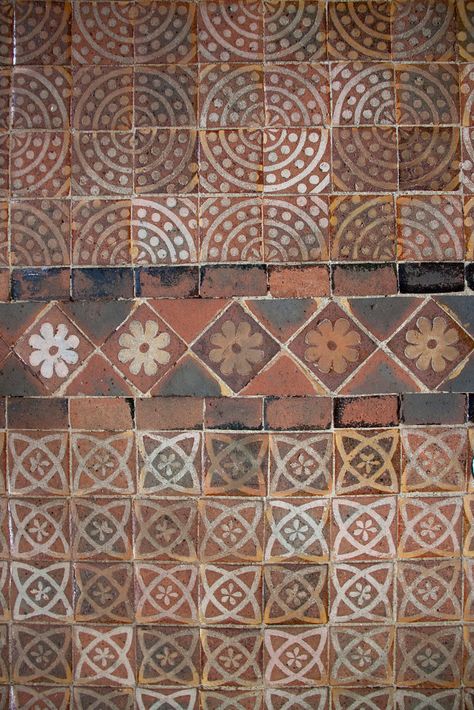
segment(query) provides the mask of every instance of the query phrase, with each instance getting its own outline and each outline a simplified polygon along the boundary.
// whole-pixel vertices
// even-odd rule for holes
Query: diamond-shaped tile
[[[158,316],[149,306],[141,304],[115,332],[108,340],[103,347],[103,351],[115,366],[142,392],[147,392],[176,362],[186,349],[183,342]]]
[[[14,349],[20,357],[36,374],[50,391],[55,391],[78,369],[92,350],[92,346],[74,324],[55,304],[36,321],[33,325],[19,340]]]
[[[240,305],[233,304],[199,339],[193,347],[194,351],[212,370],[216,372],[233,391],[237,392],[250,382],[253,378],[278,351],[278,345]]]
[[[438,386],[473,349],[474,343],[467,333],[443,310],[437,306],[434,302],[430,301],[389,341],[388,346],[408,368],[423,384],[432,389]]]
[[[375,349],[375,345],[341,308],[332,302],[316,315],[290,345],[291,349],[322,382],[331,390],[337,389],[350,375]]]

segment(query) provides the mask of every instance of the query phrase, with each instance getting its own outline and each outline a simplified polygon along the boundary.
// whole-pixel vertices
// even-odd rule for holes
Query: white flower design
[[[157,364],[164,365],[170,361],[170,355],[166,350],[170,343],[170,335],[166,332],[159,333],[159,327],[157,322],[150,320],[146,320],[145,327],[139,320],[132,320],[129,326],[129,332],[120,334],[119,343],[122,348],[119,352],[118,359],[123,364],[130,363],[129,368],[132,375],[138,375],[143,370],[148,377],[156,374],[158,369]]]
[[[362,541],[366,542],[370,539],[371,535],[377,532],[377,528],[371,518],[367,518],[364,522],[360,519],[355,521],[355,529],[353,530],[353,534],[356,538],[360,536]]]
[[[354,586],[355,588],[349,591],[349,597],[354,598],[360,608],[365,602],[372,600],[372,587],[368,584],[362,584],[361,582],[357,582]]]
[[[298,544],[304,542],[307,538],[307,534],[310,528],[305,524],[298,518],[294,518],[288,527],[284,528],[284,532],[288,535],[288,539],[292,542]]]
[[[47,379],[51,379],[54,373],[58,378],[66,378],[69,373],[68,365],[77,364],[79,357],[76,350],[79,345],[79,338],[74,334],[68,335],[68,328],[66,324],[60,323],[55,330],[53,325],[48,322],[44,322],[40,328],[40,334],[36,333],[31,335],[28,342],[33,351],[30,355],[29,360],[30,364],[34,367],[40,366],[40,372],[43,377]]]

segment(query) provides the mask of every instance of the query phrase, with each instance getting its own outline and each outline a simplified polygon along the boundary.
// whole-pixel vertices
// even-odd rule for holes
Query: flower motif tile
[[[264,572],[264,619],[266,624],[308,624],[312,623],[317,624],[325,623],[327,619],[328,589],[327,584],[327,567],[323,565],[295,565],[265,565]]]
[[[98,433],[93,435],[88,433],[74,433],[71,440],[72,458],[72,487],[75,495],[88,495],[92,493],[100,495],[125,495],[135,492],[135,450],[133,438],[131,432],[108,434]]]
[[[142,392],[147,392],[176,362],[185,350],[183,341],[177,337],[149,306],[141,304],[113,334],[103,347],[104,353],[123,374]]]
[[[337,305],[331,303],[316,315],[291,343],[290,348],[301,360],[328,388],[337,389],[342,383],[374,349],[374,344],[351,318]]]
[[[328,679],[328,641],[326,628],[303,627],[296,628],[286,627],[266,629],[264,634],[265,652],[265,679],[268,685],[277,687],[294,686],[311,686],[324,685]]]
[[[238,392],[263,368],[276,353],[278,349],[276,343],[261,327],[254,318],[249,316],[241,306],[234,304],[226,310],[192,347],[194,351],[233,391]]]
[[[394,430],[379,430],[367,432],[363,430],[348,430],[337,432],[335,436],[336,452],[335,466],[336,494],[341,495],[352,495],[368,493],[382,493],[398,492],[400,473],[400,445],[398,432]]]
[[[148,563],[144,562],[135,565],[136,587],[136,618],[138,622],[146,624],[156,623],[192,625],[198,617],[198,569],[193,565],[162,563],[158,566],[154,562]]]
[[[211,495],[263,495],[265,491],[265,480],[267,471],[268,453],[268,439],[258,435],[250,435],[208,434],[205,440],[204,469],[204,489],[206,494]]]
[[[291,561],[324,562],[329,558],[328,535],[329,503],[327,499],[302,500],[304,501],[271,500],[266,510],[267,526],[265,559],[272,562],[280,562]]]
[[[12,590],[12,616],[15,621],[29,622],[30,621],[67,622],[73,620],[72,595],[72,574],[70,562],[42,563],[29,564],[25,562],[13,562],[11,568]]]
[[[269,483],[269,495],[277,497],[284,497],[304,495],[324,495],[329,493],[331,485],[333,456],[331,435],[323,433],[317,434],[273,434],[270,440],[270,454],[268,479]]]
[[[206,625],[232,624],[255,625],[262,622],[261,605],[262,588],[261,569],[258,565],[233,567],[206,565],[201,568],[200,589],[200,617]]]
[[[217,498],[212,500],[206,499],[200,501],[200,559],[204,562],[213,563],[227,562],[231,563],[256,562],[261,561],[263,557],[263,536],[264,524],[263,505],[261,501],[235,501]]]
[[[196,432],[182,433],[159,433],[149,432],[141,434],[139,442],[139,478],[138,489],[143,495],[152,496],[175,495],[179,494],[188,495],[198,495],[201,490],[201,455],[202,447],[200,434]]]
[[[38,504],[34,498],[30,501],[26,499],[12,499],[9,503],[9,515],[11,530],[11,551],[13,559],[24,560],[67,560],[70,555],[69,505],[67,500],[53,499],[42,499]]]
[[[90,500],[83,500],[77,499],[72,503],[73,529],[73,556],[77,559],[129,559],[131,555],[131,506],[130,501],[121,499],[112,500],[95,498]]]
[[[68,434],[63,432],[25,432],[18,431],[9,433],[8,442],[8,486],[11,494],[25,497],[67,495],[69,490]]]
[[[467,441],[465,430],[457,429],[442,429],[432,428],[424,430],[420,428],[407,429],[402,434],[402,453],[403,465],[402,488],[406,491],[464,491],[466,483]]]
[[[168,627],[163,625],[146,627],[138,627],[137,632],[137,667],[139,683],[177,687],[184,686],[197,686],[200,671],[199,636],[198,628],[188,628]]]
[[[398,617],[401,622],[439,621],[453,621],[461,618],[461,565],[459,560],[415,560],[400,562],[398,566]]]
[[[15,682],[30,684],[36,684],[39,682],[57,684],[67,684],[71,681],[72,653],[71,627],[60,625],[41,625],[24,623],[12,625],[12,644],[15,651],[15,661],[12,668],[12,677]]]
[[[330,656],[331,682],[342,686],[357,683],[371,683],[375,682],[381,685],[390,685],[393,678],[393,630],[389,627],[379,626],[375,628],[348,627],[336,628],[331,629],[330,643],[331,647]]]
[[[74,646],[75,664],[74,680],[81,685],[102,685],[106,683],[111,686],[122,685],[130,685],[134,678],[134,639],[133,630],[129,627],[95,627],[78,625],[74,629]]]
[[[201,632],[202,649],[203,653],[202,662],[203,686],[216,687],[226,685],[231,687],[235,686],[250,687],[260,684],[262,675],[262,638],[260,633],[252,629],[243,631],[243,630],[224,628],[217,630],[209,629]]]
[[[368,496],[361,497],[333,499],[332,508],[332,543],[333,559],[341,561],[381,559],[386,560],[396,558],[396,497]]]
[[[399,557],[404,558],[445,557],[459,556],[460,550],[462,515],[461,499],[457,497],[443,498],[417,498],[401,497],[399,501]]]
[[[406,627],[399,627],[397,631],[397,665],[396,676],[397,682],[404,686],[425,687],[452,687],[459,680],[461,669],[462,639],[460,626],[445,627],[425,626],[418,626],[414,628]]]
[[[364,623],[368,622],[379,623],[389,622],[393,619],[394,599],[394,575],[393,562],[378,562],[376,563],[339,563],[332,566],[331,587],[330,621],[335,624],[344,623]]]
[[[439,308],[434,302],[430,301],[421,308],[417,313],[389,342],[389,346],[397,356],[426,387],[434,390],[471,351],[473,346],[471,339],[446,312]]]
[[[133,577],[132,566],[129,564],[109,562],[105,563],[77,562],[74,567],[75,583],[75,620],[82,623],[96,623],[125,624],[134,621],[133,590]]]
[[[171,499],[155,500],[145,499],[136,499],[134,513],[134,555],[139,559],[152,559],[171,561],[191,562],[197,560],[197,503],[186,499]]]

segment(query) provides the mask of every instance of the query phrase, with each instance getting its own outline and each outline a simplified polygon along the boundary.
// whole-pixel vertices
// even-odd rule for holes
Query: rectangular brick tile
[[[398,397],[394,395],[388,395],[384,396],[351,397],[343,398],[336,398],[334,401],[334,422],[336,427],[361,427],[384,426],[396,426],[399,422],[399,404]]]
[[[286,398],[265,398],[264,414],[265,428],[278,430],[319,429],[325,429],[331,427],[332,414],[331,398],[323,397],[288,397]]]

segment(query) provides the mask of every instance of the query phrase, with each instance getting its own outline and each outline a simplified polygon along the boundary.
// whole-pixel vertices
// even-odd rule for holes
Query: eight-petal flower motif
[[[40,373],[45,379],[50,379],[55,375],[63,380],[69,373],[69,365],[77,364],[79,357],[76,350],[79,345],[79,338],[74,334],[68,335],[68,326],[64,323],[60,323],[55,330],[53,325],[49,322],[43,322],[40,328],[40,333],[35,333],[30,336],[28,342],[33,351],[29,357],[30,364],[34,367],[40,366]]]
[[[261,333],[252,331],[250,323],[243,321],[235,325],[234,321],[228,320],[222,324],[221,331],[213,334],[210,340],[214,347],[209,354],[210,360],[220,365],[220,370],[223,375],[230,375],[236,372],[241,376],[248,375],[252,370],[252,366],[263,360],[264,352],[261,348],[263,344],[263,337]]]
[[[361,343],[360,334],[352,328],[349,320],[345,318],[338,318],[333,322],[328,319],[322,320],[315,329],[309,330],[305,336],[305,344],[309,347],[305,348],[304,357],[305,361],[315,365],[322,373],[329,373],[333,371],[338,374],[344,373],[348,368],[348,364],[357,362],[359,358],[359,350],[357,346]]]
[[[415,360],[417,369],[424,371],[431,369],[438,374],[446,369],[448,362],[452,362],[457,358],[459,353],[455,345],[459,339],[459,335],[456,329],[450,326],[443,316],[435,316],[432,320],[424,316],[420,316],[416,322],[416,329],[411,329],[406,332],[405,339],[408,344],[405,348],[405,356],[410,360]]]
[[[129,332],[121,333],[118,344],[122,347],[118,354],[119,361],[124,364],[129,363],[130,372],[134,375],[138,375],[143,368],[146,376],[154,376],[158,370],[158,365],[166,365],[170,359],[170,354],[166,349],[170,343],[170,335],[166,332],[159,332],[158,322],[147,320],[144,326],[139,320],[132,320],[129,325]]]

